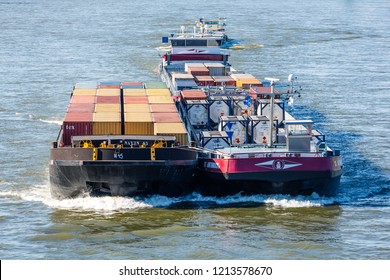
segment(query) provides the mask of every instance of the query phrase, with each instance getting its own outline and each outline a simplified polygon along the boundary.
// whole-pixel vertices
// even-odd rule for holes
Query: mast
[[[275,96],[274,91],[274,86],[275,82],[279,81],[279,79],[271,78],[265,78],[265,80],[270,81],[271,88],[270,99],[270,106],[269,125],[269,142],[268,146],[270,149],[273,145],[273,126],[273,122],[274,116],[273,118],[274,112],[274,100]]]

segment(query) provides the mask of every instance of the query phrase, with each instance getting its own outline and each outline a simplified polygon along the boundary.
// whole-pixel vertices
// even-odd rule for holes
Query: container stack
[[[173,84],[179,91],[188,88],[192,88],[197,86],[206,87],[216,86],[237,87],[244,89],[249,89],[252,87],[261,87],[262,83],[251,74],[247,74],[241,71],[237,71],[219,62],[207,62],[203,63],[184,63],[184,70],[176,68],[168,71],[172,77]]]
[[[199,76],[195,76],[195,81],[199,87],[200,86],[206,87],[209,86],[214,86],[215,84],[214,79],[210,76],[203,76],[197,75]]]
[[[149,110],[148,98],[146,94],[146,90],[143,88],[127,88],[123,89],[123,93],[124,129],[124,134],[131,135],[153,135],[153,126],[150,109]]]
[[[214,81],[215,86],[231,86],[235,87],[236,86],[236,82],[232,77],[228,76],[212,76],[212,77]]]
[[[95,107],[96,98],[97,84],[94,84],[95,88],[87,88],[84,86],[93,86],[90,82],[90,84],[79,84],[74,88],[63,123],[63,145],[71,145],[71,136],[86,135],[92,135],[92,129],[93,115]]]
[[[129,135],[173,135],[177,137],[177,141],[184,145],[188,144],[187,133],[175,105],[170,93],[165,84],[157,82],[140,83],[138,82],[104,82],[92,84],[94,83],[81,83],[77,84],[73,91],[66,115],[63,124],[63,144],[67,146],[72,144],[72,136],[85,136],[87,140],[89,135],[120,135],[124,134]],[[86,86],[96,86],[89,88]]]
[[[158,84],[152,85],[156,88],[151,88],[151,84],[146,84],[146,94],[148,99],[149,109],[151,113],[151,117],[153,125],[153,135],[163,136],[172,135],[176,137],[176,141],[183,145],[188,145],[188,139],[187,132],[183,124],[174,102],[172,98],[169,90],[165,87],[164,88],[158,87],[157,88]]]
[[[192,74],[186,73],[171,73],[172,77],[172,81],[175,87],[179,90],[181,90],[187,88],[196,87],[197,85]]]
[[[224,76],[226,75],[225,70],[225,65],[221,64],[223,63],[210,62],[208,63],[204,63],[205,67],[209,70],[210,76]]]
[[[252,75],[250,74],[231,74],[231,77],[236,81],[236,85],[237,87],[241,87],[244,89],[248,89],[252,86],[261,86],[262,84],[261,82]]]
[[[95,108],[93,116],[93,127],[92,131],[93,135],[116,135],[121,133],[121,113],[120,94],[119,83],[107,83],[105,84],[100,84],[100,85],[96,92],[96,101]]]

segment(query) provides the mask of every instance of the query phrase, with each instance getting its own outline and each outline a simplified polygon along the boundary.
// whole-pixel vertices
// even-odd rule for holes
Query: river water
[[[233,1],[150,1],[89,1],[0,1],[0,83],[1,87],[0,122],[0,259],[390,259],[390,68],[390,31],[390,7],[387,0],[359,1],[348,0],[300,1],[241,0]],[[195,194],[178,198],[155,196],[140,199],[128,198],[83,198],[59,201],[50,198],[48,183],[48,161],[50,142],[56,138],[74,84],[79,81],[96,80],[158,81],[157,67],[160,60],[158,53],[162,36],[178,31],[181,24],[191,23],[199,17],[214,18],[219,16],[226,17],[228,34],[234,41],[230,62],[236,68],[252,74],[259,78],[275,77],[285,81],[289,73],[294,73],[303,89],[301,98],[295,100],[291,112],[295,117],[311,118],[326,135],[331,146],[342,151],[345,169],[338,195],[332,198],[313,196],[234,196],[221,198],[205,197]]]

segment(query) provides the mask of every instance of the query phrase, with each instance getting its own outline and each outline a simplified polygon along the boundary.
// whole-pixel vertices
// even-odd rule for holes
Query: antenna
[[[271,82],[271,86],[272,85],[276,82],[280,80],[276,78],[274,78],[267,77],[264,79]]]

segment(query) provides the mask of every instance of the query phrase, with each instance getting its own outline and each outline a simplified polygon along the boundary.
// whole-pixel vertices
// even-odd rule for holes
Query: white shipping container
[[[208,69],[210,72],[210,76],[224,76],[225,74],[225,66],[221,63],[204,63],[204,64]]]

